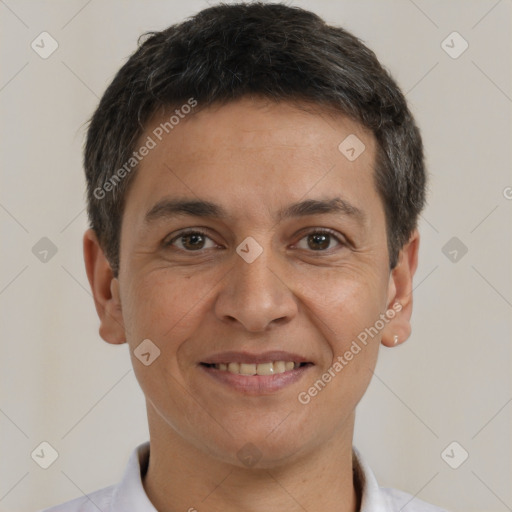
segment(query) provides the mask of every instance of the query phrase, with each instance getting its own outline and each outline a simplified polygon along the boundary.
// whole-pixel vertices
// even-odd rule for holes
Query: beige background
[[[511,0],[405,0],[315,1],[297,0],[293,3],[315,11],[329,22],[346,27],[364,40],[399,81],[422,128],[431,176],[429,205],[421,220],[421,259],[415,282],[415,307],[411,340],[396,349],[382,349],[376,375],[358,410],[355,443],[374,469],[381,485],[397,487],[456,512],[504,512],[512,509],[511,264],[512,214],[511,138]],[[114,347],[102,342],[97,333],[98,323],[83,267],[80,238],[86,226],[81,154],[85,124],[110,80],[135,47],[137,37],[146,30],[163,28],[207,6],[206,0],[130,1],[43,1],[1,0],[0,144],[2,152],[0,202],[1,252],[0,281],[1,348],[0,367],[0,511],[28,512],[81,495],[118,481],[133,447],[148,438],[143,397],[132,372],[126,346]],[[60,454],[54,464],[44,471],[29,456],[42,441],[48,441]],[[49,32],[60,47],[44,60],[29,45],[43,31]],[[469,48],[455,60],[440,45],[455,30],[469,43]],[[440,455],[453,440],[458,442],[452,461],[465,449],[470,457],[457,469],[450,468]],[[31,250],[42,237],[50,238],[58,252],[44,264]],[[441,250],[455,236],[469,251],[454,263]]]

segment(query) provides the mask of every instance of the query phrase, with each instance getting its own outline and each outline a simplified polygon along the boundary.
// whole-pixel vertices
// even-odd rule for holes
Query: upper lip
[[[304,357],[293,353],[282,351],[269,351],[257,354],[246,352],[229,351],[227,352],[218,353],[200,361],[205,364],[213,364],[228,363],[232,362],[237,363],[243,363],[254,364],[265,363],[275,361],[290,361],[300,363],[306,363],[310,361]]]

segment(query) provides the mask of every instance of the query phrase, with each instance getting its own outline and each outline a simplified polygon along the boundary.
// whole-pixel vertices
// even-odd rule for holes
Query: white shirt
[[[144,490],[141,477],[147,470],[149,458],[149,441],[137,447],[132,453],[121,481],[117,484],[102,489],[56,506],[45,509],[39,512],[157,512]],[[429,504],[407,493],[392,488],[380,488],[373,473],[363,460],[359,452],[354,447],[353,458],[355,475],[362,488],[362,498],[360,512],[397,512],[401,511],[406,512],[446,512],[445,510]]]

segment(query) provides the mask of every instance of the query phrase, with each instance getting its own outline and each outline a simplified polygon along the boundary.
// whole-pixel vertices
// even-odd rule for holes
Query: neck
[[[253,512],[269,512],[286,510],[292,512],[316,511],[329,512],[358,512],[360,496],[354,485],[352,458],[352,439],[354,419],[353,414],[348,426],[340,431],[330,442],[307,454],[286,464],[271,465],[266,468],[244,468],[215,458],[184,439],[166,425],[162,428],[155,428],[158,418],[150,418],[150,454],[148,470],[143,477],[143,485],[150,500],[159,512],[197,511],[201,512],[212,511],[232,512],[242,510]]]

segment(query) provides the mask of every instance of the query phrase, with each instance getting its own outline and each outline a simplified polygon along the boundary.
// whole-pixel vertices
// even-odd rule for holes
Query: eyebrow
[[[221,206],[212,202],[204,200],[184,199],[163,199],[155,204],[145,215],[145,222],[150,223],[162,219],[168,219],[179,216],[194,216],[198,217],[220,219],[224,220],[229,218],[227,211]],[[360,223],[364,223],[366,216],[362,210],[343,199],[339,197],[325,200],[311,199],[294,203],[280,210],[276,216],[276,220],[280,222],[285,219],[312,215],[325,214],[341,214],[355,219]]]

